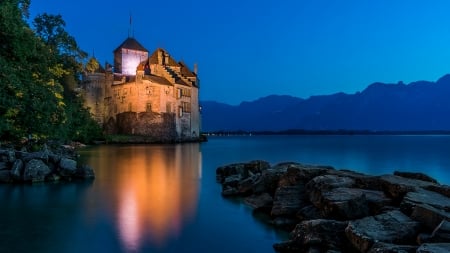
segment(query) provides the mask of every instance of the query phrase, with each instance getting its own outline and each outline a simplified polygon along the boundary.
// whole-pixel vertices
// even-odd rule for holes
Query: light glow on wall
[[[127,49],[122,49],[122,74],[127,75],[133,76],[136,75],[136,70],[139,63],[147,59],[148,59],[148,53],[146,52],[139,51]]]

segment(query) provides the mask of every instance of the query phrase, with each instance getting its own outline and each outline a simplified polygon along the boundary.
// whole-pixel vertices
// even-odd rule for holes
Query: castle
[[[104,69],[100,68],[93,73],[84,74],[81,88],[85,103],[95,118],[103,127],[106,134],[118,134],[142,136],[153,141],[160,141],[164,142],[198,140],[200,131],[199,80],[197,74],[197,65],[192,72],[183,61],[178,62],[173,59],[166,50],[158,48],[150,56],[147,51],[135,38],[129,37],[114,51],[114,68],[107,64]]]

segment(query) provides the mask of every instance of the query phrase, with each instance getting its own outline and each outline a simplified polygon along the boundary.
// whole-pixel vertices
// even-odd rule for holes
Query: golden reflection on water
[[[118,150],[101,160],[102,174],[105,167],[109,167],[107,172],[116,174],[109,184],[110,189],[114,191],[117,203],[117,222],[120,238],[124,246],[130,250],[135,250],[140,248],[144,242],[151,242],[153,246],[164,246],[169,238],[176,238],[185,223],[195,214],[198,200],[198,187],[201,170],[201,156],[199,144],[184,144],[182,145],[134,146],[118,147]],[[106,163],[103,159],[108,159]]]

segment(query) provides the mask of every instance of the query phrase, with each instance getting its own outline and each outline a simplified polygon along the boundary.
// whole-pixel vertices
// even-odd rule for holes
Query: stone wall
[[[111,117],[107,122],[104,127],[108,134],[117,134],[132,135],[152,137],[156,141],[175,141],[179,139],[176,131],[175,118],[175,114],[173,113],[138,112],[124,112],[118,114],[116,119]]]

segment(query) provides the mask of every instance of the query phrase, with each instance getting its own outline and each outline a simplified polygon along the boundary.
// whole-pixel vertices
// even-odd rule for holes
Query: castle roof
[[[171,66],[176,66],[178,67],[179,65],[168,53],[167,51],[161,48],[159,48],[155,50],[149,58],[149,63],[152,64],[158,64],[158,53],[159,51],[162,52],[164,58],[165,53],[169,55],[169,60],[166,64],[166,65]]]
[[[133,50],[140,51],[148,52],[148,50],[143,47],[137,40],[131,37],[128,37],[119,47],[114,50],[114,52],[115,52],[123,48],[125,49],[129,49]]]
[[[181,67],[181,72],[183,76],[188,77],[196,77],[196,74],[191,71],[190,70],[186,64],[182,61],[180,61],[179,64]]]
[[[154,75],[144,75],[143,78],[145,80],[149,80],[156,83],[163,84],[161,85],[173,86],[173,85],[170,81],[163,77],[161,77]]]

